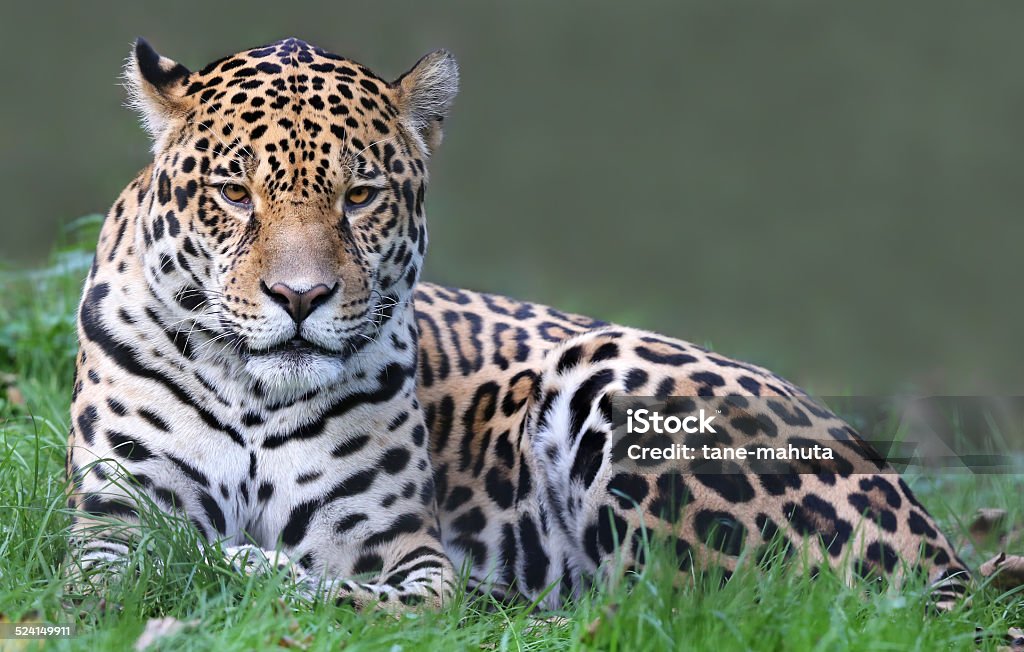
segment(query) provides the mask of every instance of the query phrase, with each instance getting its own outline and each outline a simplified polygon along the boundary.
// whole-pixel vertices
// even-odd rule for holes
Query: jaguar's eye
[[[252,202],[250,193],[245,187],[239,184],[227,183],[221,186],[221,194],[228,202],[246,207],[250,206]]]
[[[362,206],[369,203],[376,195],[378,190],[370,186],[361,186],[350,189],[346,194],[345,201],[346,206],[357,207]]]

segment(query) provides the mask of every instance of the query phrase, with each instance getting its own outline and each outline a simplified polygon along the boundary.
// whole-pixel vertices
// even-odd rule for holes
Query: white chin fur
[[[345,367],[344,360],[318,352],[282,352],[278,353],[249,356],[245,363],[245,369],[263,388],[268,394],[286,396],[301,394],[337,383],[342,377]]]

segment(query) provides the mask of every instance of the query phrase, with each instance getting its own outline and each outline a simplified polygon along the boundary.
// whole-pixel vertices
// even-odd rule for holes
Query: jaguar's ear
[[[185,66],[160,55],[143,38],[138,38],[126,63],[124,74],[129,106],[138,111],[146,129],[154,140],[154,148],[158,148],[162,138],[167,132],[167,128],[175,119],[180,118],[187,112],[187,103],[185,98],[186,80],[190,72]]]
[[[410,132],[419,140],[422,148],[428,155],[438,147],[442,139],[442,123],[458,91],[459,73],[457,64],[453,56],[447,50],[437,50],[421,58],[413,68],[399,78],[394,84],[398,89],[397,99],[401,118]]]

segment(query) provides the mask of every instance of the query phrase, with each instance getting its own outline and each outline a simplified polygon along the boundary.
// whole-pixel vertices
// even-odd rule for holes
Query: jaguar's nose
[[[331,286],[324,284],[317,284],[306,290],[299,291],[282,282],[277,282],[269,286],[265,282],[261,282],[262,291],[286,310],[296,324],[300,324],[305,319],[317,308],[324,303],[333,295],[337,288],[337,283]]]

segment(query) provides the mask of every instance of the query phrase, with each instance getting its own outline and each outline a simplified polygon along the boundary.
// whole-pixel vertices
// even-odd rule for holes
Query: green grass
[[[133,557],[133,581],[112,585],[105,601],[67,606],[59,573],[69,519],[64,509],[63,459],[75,345],[73,331],[74,312],[98,221],[89,218],[76,223],[46,270],[3,274],[0,296],[0,368],[24,399],[0,391],[0,614],[13,621],[76,622],[78,638],[48,642],[49,649],[129,649],[151,617],[172,616],[194,625],[161,642],[161,649],[250,650],[293,645],[310,649],[573,650],[577,649],[642,650],[650,649],[739,650],[878,650],[995,649],[1007,628],[1024,622],[1023,594],[979,586],[971,603],[944,615],[926,616],[924,586],[912,585],[897,593],[867,585],[848,587],[826,573],[815,580],[774,567],[763,573],[740,573],[721,588],[713,578],[699,577],[683,588],[672,588],[672,573],[659,558],[641,574],[618,587],[601,590],[558,612],[540,612],[527,605],[506,607],[461,596],[441,612],[398,616],[305,604],[293,598],[284,577],[240,577],[223,564],[203,564],[194,534],[166,519],[144,533],[151,557]],[[1021,476],[953,476],[911,479],[922,499],[956,539],[977,507],[1007,508],[1012,522],[1021,522]],[[966,550],[967,560],[974,567],[996,549]],[[165,570],[158,574],[148,559],[163,558]],[[992,637],[976,645],[976,627]]]

